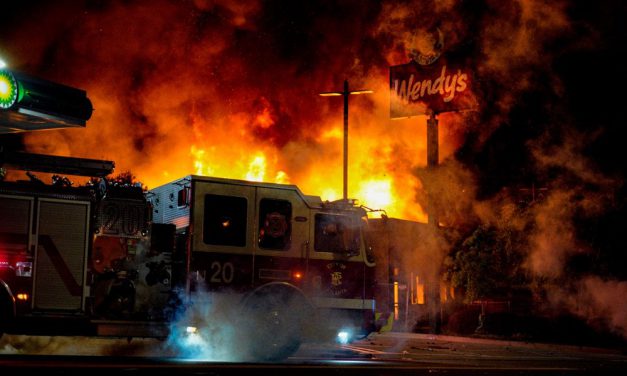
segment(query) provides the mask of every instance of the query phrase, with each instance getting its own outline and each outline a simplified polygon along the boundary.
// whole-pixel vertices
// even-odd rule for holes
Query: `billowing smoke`
[[[447,37],[447,47],[455,49],[471,45],[474,66],[481,85],[481,107],[478,112],[439,114],[438,119],[441,133],[439,167],[424,167],[424,161],[413,171],[419,182],[416,198],[423,209],[429,208],[429,196],[434,199],[431,210],[440,224],[452,230],[479,223],[493,227],[504,236],[513,231],[520,235],[516,249],[525,260],[523,264],[528,278],[545,283],[548,311],[573,313],[591,323],[603,322],[606,328],[625,335],[625,307],[612,305],[624,292],[624,274],[608,264],[625,260],[617,254],[622,247],[610,243],[618,238],[602,228],[614,217],[623,213],[624,170],[615,169],[616,163],[598,149],[615,145],[609,140],[615,132],[612,116],[590,117],[583,108],[593,105],[612,114],[617,110],[606,108],[603,100],[588,96],[615,85],[611,80],[603,84],[589,76],[608,68],[608,76],[616,79],[612,56],[615,24],[600,29],[594,22],[609,16],[609,12],[565,2],[519,1],[507,4],[493,1],[474,3],[442,1],[418,7],[410,3],[385,5],[377,31],[382,35],[397,35],[386,56],[390,65],[406,62],[405,52],[414,48],[427,55],[434,44],[427,31],[437,26]],[[453,237],[451,244],[432,244],[430,251],[443,256],[459,238]],[[398,122],[408,124],[426,134],[424,117]],[[424,253],[417,252],[412,263],[425,269]],[[529,204],[523,216],[517,210],[522,195]],[[604,52],[592,55],[602,58],[591,65],[591,52],[597,48]],[[592,18],[582,18],[583,13],[593,14]],[[606,234],[611,240],[597,239]],[[458,236],[469,236],[463,230]]]
[[[247,359],[247,343],[234,328],[238,324],[234,320],[237,316],[231,307],[236,306],[232,301],[222,301],[221,299],[234,299],[232,295],[222,295],[216,296],[205,293],[198,292],[193,304],[183,302],[177,315],[170,325],[169,335],[165,342],[164,347],[177,357],[193,360],[214,361],[242,361]]]
[[[584,318],[592,328],[602,332],[610,331],[627,338],[627,310],[622,302],[627,290],[627,282],[593,276],[586,276],[565,287],[550,290],[549,297],[552,304],[551,308],[572,312],[578,316]]]
[[[620,207],[620,188],[625,184],[621,177],[604,174],[599,169],[598,161],[584,157],[586,145],[594,136],[581,134],[573,130],[563,133],[563,139],[558,145],[543,150],[533,149],[539,171],[558,171],[557,176],[552,182],[553,187],[548,191],[547,197],[534,207],[535,230],[529,235],[530,247],[527,267],[537,277],[551,281],[547,294],[551,308],[556,311],[567,310],[585,319],[597,329],[610,330],[627,337],[627,323],[624,305],[618,304],[625,292],[624,276],[619,272],[621,257],[612,253],[617,244],[604,244],[608,239],[597,238],[607,233],[609,238],[615,236],[602,229],[608,218],[612,218]]]

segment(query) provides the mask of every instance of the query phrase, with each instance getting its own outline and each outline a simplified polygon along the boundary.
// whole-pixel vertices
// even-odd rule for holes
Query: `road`
[[[627,354],[624,349],[608,349],[495,340],[408,333],[377,333],[347,345],[326,343],[306,344],[293,356],[280,363],[244,363],[209,357],[185,357],[163,342],[150,339],[111,339],[76,337],[48,337],[4,336],[0,341],[0,375],[9,374],[4,371],[45,371],[46,375],[57,374],[69,374],[120,373],[127,375],[223,375],[240,374],[302,375],[306,374],[353,375],[514,375],[572,375],[589,374],[597,375],[624,374],[627,369]]]

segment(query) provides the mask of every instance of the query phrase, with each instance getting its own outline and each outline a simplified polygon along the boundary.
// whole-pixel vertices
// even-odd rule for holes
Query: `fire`
[[[213,170],[204,162],[205,150],[201,149],[197,149],[193,144],[189,152],[194,156],[194,164],[195,174],[200,175],[206,175],[208,176],[213,175]]]
[[[360,188],[357,194],[358,197],[362,197],[363,202],[368,203],[367,206],[373,209],[392,208],[393,206],[393,193],[391,190],[391,182],[388,180],[373,180],[371,181],[367,181],[360,183]]]
[[[289,178],[287,174],[283,171],[278,171],[275,178],[275,182],[281,184],[288,184],[289,182]]]
[[[253,157],[252,161],[249,163],[248,170],[245,177],[245,180],[253,181],[257,181],[259,182],[264,181],[266,170],[266,160],[264,155],[258,155]]]
[[[215,176],[252,181],[286,184],[296,184],[306,194],[319,195],[322,200],[334,201],[342,198],[342,156],[337,152],[330,157],[320,156],[319,161],[306,169],[311,173],[299,174],[299,181],[293,181],[284,169],[286,165],[282,163],[285,156],[277,155],[271,151],[266,152],[260,151],[250,153],[244,152],[230,158],[232,163],[224,165],[225,156],[221,158],[217,146],[205,149],[193,145],[190,149],[190,155],[193,159],[194,173],[200,175]],[[373,171],[382,170],[381,164],[387,164],[395,150],[388,147],[381,149],[379,158],[374,158],[368,153],[361,153],[361,149],[367,150],[369,140],[357,137],[357,150],[351,154],[352,161],[349,165],[349,198],[356,198],[360,204],[372,209],[383,209],[390,216],[405,218],[423,219],[424,214],[419,208],[406,204],[413,199],[413,194],[419,186],[409,183],[412,179],[409,170],[405,172],[404,184],[400,184],[395,176],[384,176],[380,178],[373,178]],[[341,134],[334,125],[320,134],[321,142],[341,144]],[[249,145],[241,145],[241,149],[248,149]],[[270,158],[267,154],[274,155]]]
[[[259,23],[259,6],[240,6],[227,2],[199,7],[199,2],[156,1],[148,7],[142,3],[129,2],[83,12],[61,42],[44,39],[22,61],[23,66],[40,67],[40,56],[47,56],[49,67],[64,67],[40,72],[45,78],[84,89],[95,107],[86,128],[24,134],[25,149],[30,152],[110,160],[115,162],[116,172],[129,171],[149,189],[190,174],[297,185],[304,194],[315,195],[330,201],[343,198],[343,148],[342,99],[321,98],[318,93],[340,88],[345,77],[353,87],[371,89],[373,94],[351,96],[349,114],[348,197],[368,207],[385,210],[390,216],[423,221],[427,218],[416,200],[416,190],[421,188],[412,170],[426,163],[424,117],[391,123],[389,116],[389,65],[405,61],[386,61],[396,55],[389,50],[395,46],[381,47],[380,56],[352,56],[346,48],[346,41],[331,34],[314,32],[295,35],[325,35],[326,40],[302,47],[303,56],[293,48],[291,37],[281,29],[264,30],[266,23]],[[457,133],[442,130],[441,160],[455,152]],[[11,43],[28,45],[34,37],[32,33],[12,35]],[[232,16],[208,22],[205,17],[213,12]],[[315,29],[328,26],[322,21],[307,24]],[[351,39],[362,40],[369,32],[362,30]],[[60,8],[49,6],[50,14],[64,14]],[[258,37],[267,34],[272,39],[268,42]],[[164,17],[151,17],[156,11]],[[48,45],[59,46],[50,51]],[[217,11],[226,6],[229,11]]]

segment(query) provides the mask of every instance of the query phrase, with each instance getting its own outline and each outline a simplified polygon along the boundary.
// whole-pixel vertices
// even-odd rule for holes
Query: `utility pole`
[[[339,92],[326,92],[318,94],[321,96],[344,96],[344,104],[343,123],[344,127],[343,134],[343,200],[347,202],[348,196],[348,190],[347,186],[348,182],[348,96],[352,94],[356,95],[359,94],[364,94],[373,93],[373,90],[359,90],[349,91],[349,85],[347,80],[345,79],[343,91]]]

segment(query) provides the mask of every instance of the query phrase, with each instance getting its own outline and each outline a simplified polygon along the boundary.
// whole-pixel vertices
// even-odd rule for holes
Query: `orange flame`
[[[83,12],[71,28],[58,24],[65,30],[63,43],[52,40],[54,33],[41,35],[38,28],[23,28],[9,40],[17,45],[38,41],[24,61],[37,67],[44,50],[52,66],[67,67],[72,77],[44,77],[86,90],[95,110],[86,128],[26,134],[24,140],[30,152],[114,160],[117,172],[129,171],[149,189],[188,174],[211,175],[220,177],[295,184],[306,194],[319,195],[324,200],[338,199],[342,190],[342,99],[320,98],[317,93],[338,89],[342,81],[333,75],[348,77],[355,88],[373,90],[374,94],[352,96],[349,114],[348,191],[350,197],[373,209],[384,209],[390,216],[423,221],[427,218],[415,198],[420,185],[412,170],[426,162],[424,117],[391,122],[389,118],[388,66],[407,62],[398,52],[398,45],[381,47],[378,55],[357,57],[328,51],[345,51],[346,42],[336,35],[327,37],[322,45],[310,45],[320,50],[312,54],[292,54],[288,38],[280,29],[259,30],[273,23],[258,22],[264,4],[239,5],[221,1],[175,3],[155,0],[148,6],[143,2],[119,3]],[[366,32],[361,21],[345,28],[355,28],[360,41],[368,33],[397,33],[400,42],[410,29],[397,32],[382,26]],[[441,159],[447,157],[456,146],[455,135],[442,132]],[[411,16],[412,12],[396,12],[386,5],[378,22],[384,23],[389,13],[401,18]],[[334,16],[323,22],[310,23],[309,27],[325,29]],[[45,9],[55,15],[67,10],[49,6]],[[273,39],[258,38],[266,32]],[[399,27],[403,22],[395,22],[389,27]],[[156,11],[164,17],[153,17]],[[281,49],[286,42],[289,49]]]

